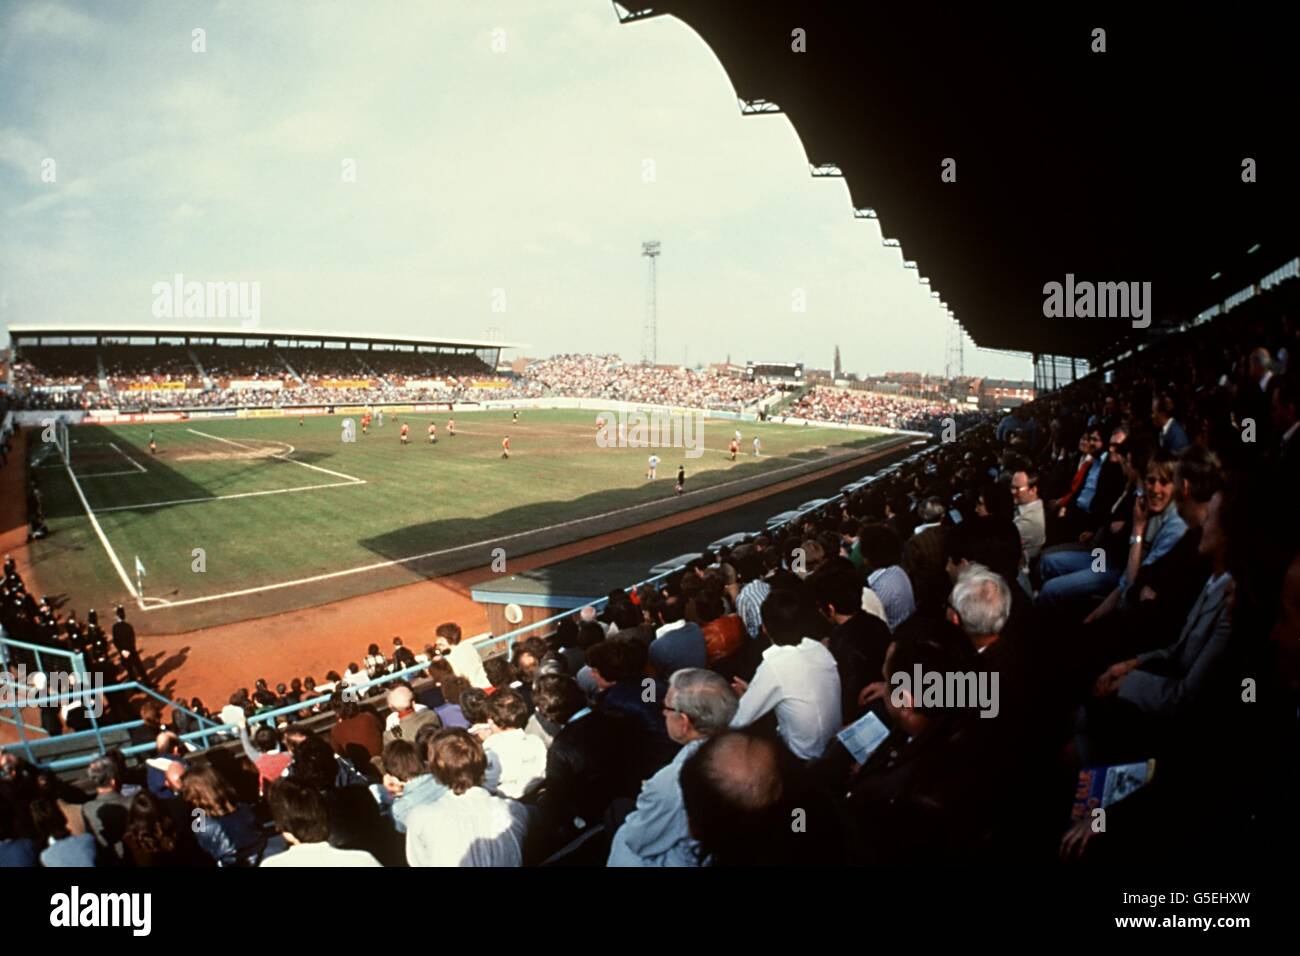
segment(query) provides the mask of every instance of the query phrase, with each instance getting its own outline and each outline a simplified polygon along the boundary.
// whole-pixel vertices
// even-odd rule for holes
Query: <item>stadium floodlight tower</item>
[[[661,244],[658,240],[643,241],[641,255],[648,258],[649,272],[648,299],[642,339],[642,363],[648,365],[657,365],[657,293],[656,260],[661,250]]]

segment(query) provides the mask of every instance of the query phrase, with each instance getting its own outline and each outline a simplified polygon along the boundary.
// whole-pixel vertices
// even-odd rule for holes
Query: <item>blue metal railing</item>
[[[34,764],[32,748],[55,742],[94,737],[98,752],[50,761],[42,765],[53,770],[69,769],[86,765],[107,751],[104,740],[104,733],[127,731],[144,723],[136,720],[100,728],[96,723],[91,730],[33,741],[26,740],[0,749],[22,748]],[[123,690],[139,690],[188,715],[204,726],[179,736],[187,744],[199,741],[202,748],[210,747],[214,736],[223,740],[238,739],[239,725],[215,722],[183,708],[149,688],[134,682],[102,688],[102,693]],[[486,640],[471,638],[480,652],[504,645],[506,654],[521,637],[581,612],[588,607],[600,610],[609,602],[607,596],[578,607],[574,607]],[[299,714],[303,711],[330,702],[333,696],[331,692],[293,704],[248,716],[247,725],[276,722],[280,717]],[[422,663],[356,685],[354,692],[358,698],[384,685],[414,677],[427,669],[428,663]],[[666,579],[680,570],[680,566],[623,588],[625,593]],[[0,630],[0,649],[6,643],[34,651],[70,653],[4,638]],[[127,756],[152,752],[155,744],[151,741],[122,748],[121,752]],[[898,464],[912,463],[935,453],[941,446],[933,445],[913,453]],[[818,508],[828,507],[845,498],[847,494],[840,492],[824,501]],[[82,696],[84,692],[78,691],[47,699],[51,702],[58,699]],[[769,533],[770,529],[764,529],[753,534]],[[0,720],[12,721],[0,715]]]

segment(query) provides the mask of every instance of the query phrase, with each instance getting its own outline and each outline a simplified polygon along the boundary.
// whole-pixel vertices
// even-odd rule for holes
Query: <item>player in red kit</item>
[[[400,432],[400,440],[402,445],[405,445],[409,443],[409,426],[407,423],[403,423]]]
[[[504,436],[502,443],[502,458],[508,459],[510,456],[510,440],[509,436]]]
[[[734,462],[739,449],[739,445],[737,440],[733,439],[729,442],[730,460]]]
[[[371,420],[370,415],[367,413],[362,416],[362,427],[363,435],[368,434],[368,429]]]

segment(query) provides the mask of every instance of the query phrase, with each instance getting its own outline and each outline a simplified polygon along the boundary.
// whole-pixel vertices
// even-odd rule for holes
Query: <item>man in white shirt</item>
[[[431,768],[435,779],[451,791],[436,801],[416,806],[407,817],[407,859],[410,866],[486,866],[517,867],[522,865],[523,847],[530,821],[530,809],[519,802],[492,795],[483,787],[487,761],[482,745],[463,728],[442,730],[431,742]]]
[[[1012,476],[1011,489],[1017,508],[1014,522],[1021,536],[1024,563],[1031,563],[1039,556],[1045,543],[1045,516],[1043,504],[1039,496],[1038,485],[1038,473],[1036,469],[1016,471]]]
[[[444,655],[457,675],[469,681],[471,686],[481,689],[490,687],[491,683],[486,674],[481,657],[473,644],[462,641],[462,631],[458,624],[448,622],[438,626],[435,633],[440,642],[444,642],[451,649]]]
[[[505,688],[489,697],[488,706],[490,735],[483,740],[487,763],[484,787],[494,794],[518,800],[542,783],[546,774],[547,747],[541,739],[525,732],[529,717],[528,706],[521,694]]]
[[[681,767],[708,737],[727,730],[737,710],[739,700],[722,675],[704,669],[681,669],[672,675],[662,703],[667,732],[673,741],[682,745],[675,758],[643,784],[634,810],[625,819],[614,837],[607,863],[609,867],[696,866],[700,863],[683,804],[679,778]]]
[[[774,645],[765,651],[752,681],[747,683],[737,678],[731,683],[741,700],[731,725],[735,728],[747,727],[770,711],[776,710],[778,733],[791,751],[800,759],[811,760],[821,756],[827,744],[842,725],[841,688],[837,665],[831,653],[821,642],[803,636],[804,625],[816,611],[796,592],[775,589],[762,604],[762,628]]]
[[[263,859],[261,867],[380,867],[380,863],[369,852],[335,848],[329,844],[329,824],[327,810],[323,799],[316,791],[289,780],[280,780],[269,787],[268,802],[278,830],[289,846],[288,850]]]

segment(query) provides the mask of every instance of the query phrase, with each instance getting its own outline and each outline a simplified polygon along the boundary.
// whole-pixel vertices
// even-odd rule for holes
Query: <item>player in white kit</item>
[[[648,460],[648,464],[647,479],[654,480],[657,476],[657,469],[660,459],[658,455],[652,454]]]

